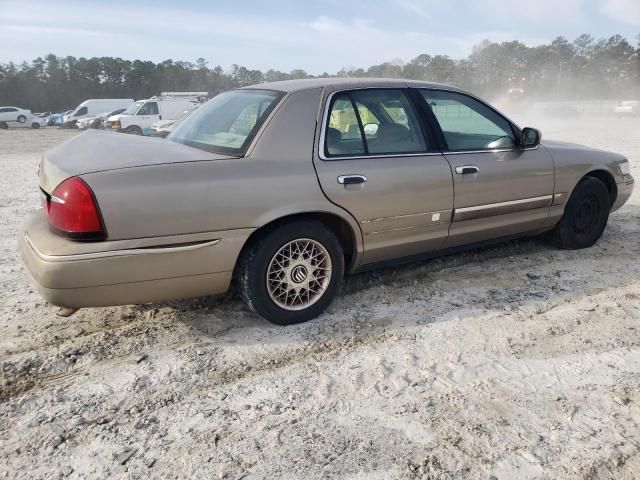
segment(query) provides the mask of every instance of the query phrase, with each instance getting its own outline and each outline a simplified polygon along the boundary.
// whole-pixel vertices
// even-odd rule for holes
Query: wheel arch
[[[327,228],[335,234],[343,249],[345,260],[345,272],[351,272],[359,263],[362,251],[362,243],[359,229],[355,231],[354,226],[351,222],[342,216],[334,212],[322,211],[308,211],[306,212],[292,213],[280,216],[269,221],[258,228],[251,233],[245,242],[238,256],[234,270],[234,277],[240,260],[248,248],[261,238],[283,225],[296,221],[307,220],[316,221],[323,224]]]
[[[603,182],[607,188],[609,192],[610,200],[610,208],[614,205],[618,194],[617,185],[614,177],[609,171],[602,169],[597,169],[589,171],[582,178],[590,177],[595,178]]]

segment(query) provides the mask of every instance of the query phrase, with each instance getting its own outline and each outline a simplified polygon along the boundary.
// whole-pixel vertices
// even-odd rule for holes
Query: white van
[[[121,114],[110,117],[107,122],[107,128],[121,132],[139,135],[149,135],[151,132],[150,128],[152,124],[160,120],[173,118],[179,112],[196,108],[199,104],[196,99],[165,97],[153,97],[149,99],[137,101],[128,108]]]
[[[112,111],[122,108],[126,108],[135,101],[132,99],[88,99],[78,105],[73,112],[63,117],[62,127],[74,127],[79,119],[91,116],[95,116],[103,112]]]

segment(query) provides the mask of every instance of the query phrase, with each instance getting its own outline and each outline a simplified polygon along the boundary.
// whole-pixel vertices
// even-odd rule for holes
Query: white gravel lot
[[[19,226],[40,203],[35,172],[42,152],[77,133],[48,128],[39,130],[0,130],[0,365],[0,478],[180,478],[501,479],[547,478],[560,479],[640,479],[640,188],[624,208],[614,214],[598,245],[583,251],[559,251],[540,238],[518,241],[425,262],[350,277],[330,310],[315,321],[287,328],[276,327],[249,313],[241,302],[232,296],[151,305],[82,310],[70,318],[60,318],[39,296],[16,251]],[[544,137],[578,142],[627,154],[635,177],[640,179],[640,123],[637,119],[587,118],[573,121],[539,121]]]

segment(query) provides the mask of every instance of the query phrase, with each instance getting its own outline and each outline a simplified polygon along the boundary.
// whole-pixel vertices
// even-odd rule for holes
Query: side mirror
[[[521,147],[526,148],[533,148],[539,145],[541,141],[541,133],[538,129],[526,127],[521,131],[521,139],[520,143]]]

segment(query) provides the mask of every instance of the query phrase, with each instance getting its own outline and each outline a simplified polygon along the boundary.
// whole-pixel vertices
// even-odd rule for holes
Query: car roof
[[[397,87],[407,86],[415,88],[429,88],[444,89],[462,92],[465,91],[455,86],[438,83],[406,79],[380,78],[313,78],[309,79],[304,79],[269,82],[243,87],[245,89],[268,89],[286,92],[292,92],[324,87],[337,88],[343,88],[392,87],[399,88]]]

